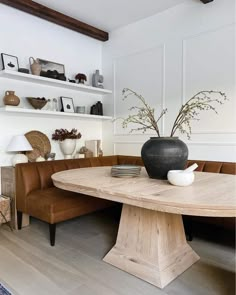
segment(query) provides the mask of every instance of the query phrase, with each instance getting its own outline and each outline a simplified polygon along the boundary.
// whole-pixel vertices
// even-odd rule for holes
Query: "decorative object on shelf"
[[[145,100],[143,96],[138,94],[129,88],[124,88],[123,93],[124,99],[128,98],[130,95],[134,95],[141,102],[141,106],[132,107],[128,110],[136,112],[129,115],[122,123],[123,128],[127,127],[129,123],[138,124],[142,126],[140,127],[131,129],[130,133],[135,130],[145,132],[149,129],[153,130],[157,133],[157,137],[152,137],[142,146],[141,154],[145,167],[150,178],[165,179],[167,178],[167,174],[169,170],[181,170],[185,167],[188,157],[188,149],[186,144],[177,138],[173,137],[177,130],[182,134],[186,134],[188,138],[190,138],[191,130],[190,124],[191,120],[197,120],[200,112],[204,110],[211,110],[217,113],[215,107],[211,104],[223,104],[227,99],[225,93],[218,91],[200,91],[191,98],[183,105],[181,107],[173,125],[170,137],[161,137],[158,125],[159,120],[166,114],[167,109],[162,110],[158,118],[155,118],[155,109],[150,107]]]
[[[78,80],[78,83],[83,84],[87,81],[87,76],[86,75],[82,73],[78,73],[75,77],[76,80]]]
[[[41,76],[55,79],[59,80],[66,81],[65,72],[65,68],[63,64],[61,64],[54,62],[38,58],[39,59],[37,59],[41,67],[41,71],[40,74]]]
[[[29,74],[29,69],[23,68],[19,68],[18,71],[19,72],[26,74]]]
[[[92,86],[95,87],[100,88],[104,88],[104,87],[101,83],[105,82],[104,81],[104,77],[99,73],[99,70],[96,70],[92,77]]]
[[[41,156],[40,155],[37,159],[36,157],[36,162],[41,162],[45,161],[45,158]]]
[[[45,155],[45,159],[48,161],[55,160],[55,158],[56,154],[54,153],[49,153]]]
[[[103,107],[101,102],[99,100],[96,104],[92,105],[90,110],[90,114],[103,116]]]
[[[100,154],[100,157],[102,152],[101,147],[101,140],[86,140],[85,142],[85,146],[88,150],[92,152],[94,157],[98,157]]]
[[[79,113],[84,114],[86,111],[86,107],[84,106],[77,106],[76,109],[76,113]]]
[[[68,97],[60,97],[61,101],[62,110],[60,111],[65,112],[73,113],[75,112],[74,109],[73,99]]]
[[[80,139],[81,137],[81,133],[76,131],[78,130],[74,128],[70,131],[69,131],[66,129],[56,129],[54,133],[52,135],[52,140],[54,140],[59,141],[60,147],[62,152],[63,152],[65,160],[66,159],[71,159],[76,147],[76,139]]]
[[[42,109],[47,103],[47,99],[46,101],[45,97],[39,98],[41,97],[26,97],[29,103],[36,109]]]
[[[17,154],[13,156],[12,161],[12,165],[15,167],[16,164],[21,163],[27,163],[28,161],[28,159],[26,155],[20,152],[25,152],[34,150],[30,143],[24,135],[15,135],[11,140],[6,150],[8,152],[18,152]]]
[[[85,158],[85,155],[87,151],[88,153],[88,149],[84,146],[82,146],[79,151],[78,154],[75,155],[75,157],[80,158]]]
[[[42,70],[41,64],[40,64],[38,59],[33,59],[35,58],[31,57],[30,56],[29,61],[31,72],[33,75],[40,76],[41,68]]]
[[[16,106],[18,106],[20,102],[20,101],[19,97],[15,95],[15,91],[14,91],[9,90],[5,92],[5,97],[4,95],[3,101],[5,105]]]
[[[103,116],[103,106],[101,102],[102,101],[99,101],[96,103],[98,115]]]
[[[64,81],[66,81],[66,78],[64,74],[62,74],[58,73],[55,69],[54,71],[48,70],[47,72],[41,71],[40,76],[50,78],[59,80]]]
[[[25,135],[26,139],[27,138],[31,145],[33,149],[32,151],[26,152],[26,156],[27,156],[30,162],[35,162],[38,157],[41,156],[44,158],[47,156],[45,155],[51,152],[51,145],[49,140],[47,136],[43,133],[39,131],[33,130],[34,131],[27,132]]]
[[[1,53],[2,69],[5,70],[18,71],[19,67],[18,58],[15,56],[10,55],[3,53]]]
[[[52,111],[59,111],[58,102],[59,101],[55,98],[53,98],[52,103],[53,104]]]

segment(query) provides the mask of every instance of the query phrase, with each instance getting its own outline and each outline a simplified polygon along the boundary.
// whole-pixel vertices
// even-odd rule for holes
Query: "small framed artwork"
[[[18,58],[15,56],[10,55],[3,53],[1,53],[1,57],[3,70],[5,70],[18,71],[19,67]]]
[[[74,108],[73,99],[68,97],[60,97],[61,100],[62,112],[74,113],[75,112]]]

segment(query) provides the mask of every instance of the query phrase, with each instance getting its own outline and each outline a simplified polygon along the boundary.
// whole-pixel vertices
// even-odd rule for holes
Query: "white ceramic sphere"
[[[194,180],[194,173],[192,172],[184,172],[184,170],[170,170],[167,175],[167,178],[170,183],[177,186],[187,186],[192,184]]]

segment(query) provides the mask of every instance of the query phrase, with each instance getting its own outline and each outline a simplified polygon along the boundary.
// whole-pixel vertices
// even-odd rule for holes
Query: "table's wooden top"
[[[83,168],[64,171],[53,174],[52,177],[54,185],[62,189],[77,192],[96,197],[145,208],[160,211],[179,214],[204,216],[232,217],[236,216],[236,176],[232,175],[213,173],[199,172],[195,172],[195,181],[191,186],[183,187],[179,187],[169,184],[167,180],[162,180],[150,179],[147,175],[145,168],[142,168],[140,177],[132,178],[116,178],[110,176],[111,167],[95,167],[91,168]]]

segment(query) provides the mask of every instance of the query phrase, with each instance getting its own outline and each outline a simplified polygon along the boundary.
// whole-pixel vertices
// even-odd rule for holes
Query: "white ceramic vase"
[[[72,159],[72,156],[75,150],[76,146],[76,140],[74,139],[66,139],[62,141],[60,141],[60,147],[65,159]]]

